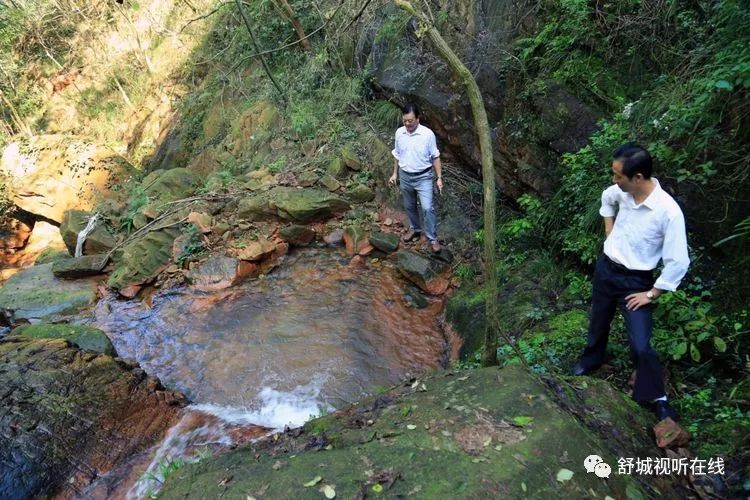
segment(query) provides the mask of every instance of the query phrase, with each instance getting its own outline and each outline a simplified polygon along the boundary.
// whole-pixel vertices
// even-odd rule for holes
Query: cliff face
[[[480,87],[490,123],[493,139],[495,168],[499,187],[504,194],[512,198],[529,191],[539,194],[549,194],[555,186],[555,167],[561,153],[574,151],[585,144],[595,127],[598,113],[558,86],[551,84],[543,95],[534,97],[530,104],[541,117],[543,128],[532,143],[518,143],[507,127],[510,116],[505,109],[514,107],[525,89],[516,87],[516,73],[521,70],[512,59],[514,41],[528,32],[536,23],[534,7],[528,2],[481,2],[459,0],[441,3],[437,26],[451,47],[473,73]],[[382,8],[360,32],[354,65],[368,70],[372,76],[375,89],[384,97],[400,104],[416,102],[424,112],[423,122],[437,132],[442,148],[475,173],[480,170],[480,154],[469,102],[463,90],[426,39],[418,37],[419,28],[416,23],[393,8]]]

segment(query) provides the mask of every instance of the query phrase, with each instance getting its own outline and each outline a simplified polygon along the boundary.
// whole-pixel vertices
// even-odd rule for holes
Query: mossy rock
[[[375,197],[375,193],[369,187],[364,184],[357,184],[356,186],[349,190],[346,194],[347,199],[352,203],[358,204],[372,201]]]
[[[63,219],[60,225],[60,234],[70,254],[74,255],[77,243],[78,235],[87,225],[93,213],[80,210],[69,210],[64,213]],[[110,230],[100,221],[91,232],[87,236],[83,246],[83,254],[89,254],[105,253],[116,245],[116,239]]]
[[[190,196],[200,184],[202,180],[198,174],[186,168],[175,168],[165,171],[148,184],[144,180],[144,184],[145,191],[151,203],[157,206]]]
[[[334,487],[337,498],[399,498],[413,495],[418,498],[646,498],[650,497],[679,498],[685,493],[683,481],[677,476],[632,476],[616,474],[618,456],[641,457],[662,455],[641,426],[651,418],[647,413],[629,405],[624,395],[608,390],[610,384],[592,384],[591,390],[597,393],[623,439],[612,449],[610,436],[582,425],[572,408],[560,403],[544,384],[520,368],[488,368],[465,372],[438,374],[366,399],[349,408],[309,422],[301,429],[280,433],[242,449],[188,466],[169,476],[161,493],[166,498],[205,498],[220,495],[224,498],[242,498],[261,490],[267,498],[320,498],[323,485]],[[583,463],[589,454],[597,454],[613,467],[613,474],[606,480],[586,472]],[[568,480],[557,479],[562,468],[572,472]],[[318,476],[322,477],[313,488],[304,485]],[[619,443],[633,443],[622,450]]]
[[[53,263],[52,264],[58,261],[70,259],[70,253],[66,250],[59,249],[53,248],[45,248],[37,257],[35,261],[35,265],[40,265],[44,264]]]
[[[396,253],[396,262],[397,268],[402,275],[428,293],[435,293],[436,282],[442,281],[440,275],[446,271],[449,267],[445,262],[411,251],[403,250]]]
[[[279,232],[280,237],[287,243],[298,246],[306,246],[315,238],[316,234],[312,229],[306,226],[298,225],[292,225],[282,228]]]
[[[369,240],[373,247],[386,253],[394,252],[399,247],[399,238],[397,234],[379,231],[375,231],[370,236]]]
[[[72,279],[101,274],[108,261],[108,254],[96,254],[92,255],[85,255],[75,258],[70,258],[63,260],[59,260],[53,263],[52,271],[54,276],[59,278]]]
[[[339,197],[320,190],[304,189],[277,188],[273,197],[273,202],[280,217],[301,222],[311,222],[317,220],[323,220],[349,209],[349,204]]]
[[[338,190],[341,188],[341,184],[333,175],[327,174],[320,178],[319,182],[329,191],[333,192]]]
[[[174,240],[180,233],[174,227],[150,232],[144,236],[129,243],[124,247],[115,268],[108,281],[108,286],[120,290],[130,285],[139,285],[147,282],[154,278],[171,260]]]
[[[84,350],[116,357],[117,354],[111,342],[104,332],[96,328],[82,325],[62,324],[36,324],[34,325],[25,325],[15,328],[10,335],[21,335],[27,337],[41,339],[64,339],[81,349]]]
[[[460,359],[466,359],[481,349],[484,343],[484,336],[486,322],[485,309],[485,296],[482,290],[463,287],[449,297],[446,304],[446,320],[461,337],[461,348],[459,354]]]
[[[11,277],[0,289],[0,311],[4,311],[6,316],[14,321],[23,320],[43,320],[66,314],[73,314],[92,304],[96,299],[96,283],[90,280],[80,280],[70,281],[56,278],[52,272],[52,263],[33,266],[19,272]]]
[[[346,165],[343,159],[339,158],[335,158],[330,161],[326,170],[326,173],[332,177],[337,178],[344,178],[348,173]]]
[[[341,156],[346,166],[350,169],[356,171],[362,170],[362,164],[360,158],[351,145],[347,145],[341,149]]]

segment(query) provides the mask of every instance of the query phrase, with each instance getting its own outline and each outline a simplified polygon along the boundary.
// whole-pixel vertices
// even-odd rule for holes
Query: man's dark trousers
[[[649,271],[630,271],[610,260],[603,254],[597,261],[594,275],[590,323],[586,347],[579,361],[580,365],[587,371],[597,369],[604,361],[611,322],[618,306],[622,312],[630,344],[631,355],[636,367],[636,379],[632,398],[639,402],[646,403],[665,395],[661,365],[650,343],[652,332],[652,304],[643,306],[636,310],[628,310],[625,306],[625,298],[628,294],[650,290],[654,283],[653,273]]]

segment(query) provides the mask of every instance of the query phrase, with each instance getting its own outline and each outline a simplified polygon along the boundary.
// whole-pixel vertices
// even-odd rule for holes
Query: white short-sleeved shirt
[[[423,171],[431,166],[433,159],[439,157],[440,153],[437,147],[435,134],[428,128],[420,124],[413,133],[409,133],[404,126],[400,127],[396,132],[394,142],[395,146],[392,152],[393,156],[398,160],[399,167],[404,171],[408,173],[414,173]]]
[[[661,259],[665,265],[654,286],[662,290],[674,291],[686,273],[689,265],[689,261],[684,215],[673,198],[661,188],[657,180],[652,178],[656,188],[641,204],[637,205],[632,195],[623,191],[616,184],[608,188],[602,193],[600,213],[603,217],[615,217],[614,227],[604,243],[604,253],[612,260],[632,270],[651,270],[656,268]]]

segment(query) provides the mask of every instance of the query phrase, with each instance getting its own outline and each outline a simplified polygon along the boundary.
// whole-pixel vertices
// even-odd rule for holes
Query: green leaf
[[[568,469],[563,468],[558,471],[556,478],[558,482],[565,482],[571,480],[574,475],[574,472]]]
[[[534,419],[534,417],[528,416],[517,416],[512,419],[515,424],[519,426],[525,426],[530,424]]]
[[[673,359],[678,360],[682,358],[686,353],[688,348],[687,343],[688,342],[680,342],[675,348],[673,354]]]
[[[322,489],[322,491],[326,498],[330,500],[336,497],[336,493],[334,488],[330,485],[325,485]]]
[[[305,485],[302,486],[306,487],[310,487],[314,486],[319,483],[322,479],[322,477],[320,476],[316,476],[316,477],[309,481],[303,484]]]
[[[713,339],[716,350],[720,352],[725,352],[727,347],[725,341],[719,337],[714,337]]]
[[[382,493],[383,489],[383,487],[382,485],[378,483],[379,484],[374,484],[372,487],[373,492],[378,493]]]
[[[691,343],[690,346],[690,354],[693,361],[698,362],[700,361],[701,356],[699,351],[695,344]]]
[[[724,90],[733,91],[734,87],[729,81],[725,80],[720,80],[715,83],[715,87]]]

